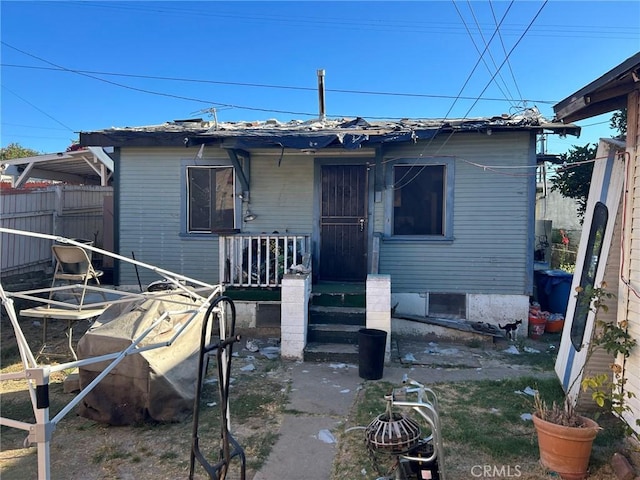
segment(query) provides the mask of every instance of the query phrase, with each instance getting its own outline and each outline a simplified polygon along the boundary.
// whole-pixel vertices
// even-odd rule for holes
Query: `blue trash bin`
[[[543,311],[547,311],[553,314],[561,314],[566,317],[566,311],[571,290],[573,275],[563,270],[544,270],[539,272],[538,283],[539,302]]]

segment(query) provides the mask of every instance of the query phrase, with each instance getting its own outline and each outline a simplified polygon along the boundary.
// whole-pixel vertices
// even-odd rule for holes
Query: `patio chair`
[[[92,280],[100,285],[99,277],[103,275],[102,271],[94,269],[88,252],[83,247],[68,245],[52,245],[52,251],[56,264],[50,294],[50,298],[52,298],[56,284],[60,281],[66,282],[67,284],[83,282],[79,293],[74,290],[73,294],[79,306],[79,311],[83,307],[87,286]]]
[[[68,350],[76,361],[77,356],[73,347],[73,326],[74,322],[91,319],[100,315],[105,311],[106,306],[96,307],[92,306],[86,307],[84,303],[87,292],[87,287],[92,281],[100,285],[99,277],[103,275],[102,271],[94,269],[88,252],[83,247],[66,245],[52,245],[52,252],[56,263],[49,295],[50,304],[19,311],[22,316],[41,318],[43,329],[42,345],[36,358],[43,356],[52,357],[65,355],[46,353],[47,346],[47,329],[49,319],[67,320],[66,334],[68,338]],[[64,286],[56,286],[62,281]],[[107,299],[101,292],[102,298]],[[62,305],[59,300],[63,300]]]

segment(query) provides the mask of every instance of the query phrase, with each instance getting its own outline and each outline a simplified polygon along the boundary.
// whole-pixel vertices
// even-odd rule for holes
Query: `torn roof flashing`
[[[247,122],[214,122],[198,119],[180,120],[152,126],[115,128],[80,133],[80,144],[84,146],[142,147],[161,146],[190,146],[216,143],[226,148],[246,149],[275,147],[297,149],[313,149],[334,148],[355,149],[391,143],[410,142],[432,138],[439,134],[449,134],[453,132],[482,132],[527,130],[539,133],[549,133],[579,135],[580,127],[571,124],[553,123],[545,119],[534,107],[516,115],[504,115],[493,117],[454,119],[408,119],[370,122],[362,118],[305,121],[295,120],[284,123],[274,120]]]

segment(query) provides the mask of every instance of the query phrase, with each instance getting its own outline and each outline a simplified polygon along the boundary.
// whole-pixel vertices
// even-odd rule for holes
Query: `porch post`
[[[366,328],[382,330],[387,332],[387,337],[385,349],[385,363],[389,363],[391,355],[391,282],[390,275],[384,274],[368,274],[366,282]]]
[[[311,291],[311,274],[285,274],[282,279],[281,296],[281,357],[286,359],[303,360],[305,346],[307,339],[308,307]]]

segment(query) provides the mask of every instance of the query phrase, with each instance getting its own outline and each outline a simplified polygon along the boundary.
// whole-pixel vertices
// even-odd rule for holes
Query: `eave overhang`
[[[640,52],[639,52],[605,74],[563,100],[553,107],[557,122],[574,122],[627,107],[627,97],[630,92],[640,88]]]

